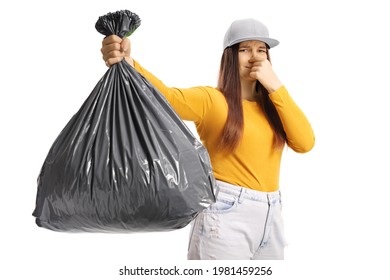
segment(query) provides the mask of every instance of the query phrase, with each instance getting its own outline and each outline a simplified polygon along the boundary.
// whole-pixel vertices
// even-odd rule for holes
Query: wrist
[[[284,85],[282,83],[278,81],[279,82],[276,82],[272,84],[268,85],[264,85],[265,89],[269,92],[267,93],[270,94],[276,91],[281,87]]]
[[[132,66],[133,68],[134,66],[134,60],[130,57],[125,57],[126,62]]]

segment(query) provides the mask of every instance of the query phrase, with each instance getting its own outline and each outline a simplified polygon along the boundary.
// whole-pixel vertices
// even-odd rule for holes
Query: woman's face
[[[240,43],[238,52],[239,62],[239,68],[240,78],[244,80],[255,80],[249,74],[253,65],[256,60],[263,60],[267,59],[267,47],[265,43],[260,41],[250,40],[252,41],[245,41]]]

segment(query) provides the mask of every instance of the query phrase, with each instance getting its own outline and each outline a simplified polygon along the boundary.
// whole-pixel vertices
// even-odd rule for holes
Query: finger
[[[250,71],[249,76],[255,79],[257,78],[256,73],[257,72],[251,72]]]
[[[122,59],[125,55],[125,53],[121,51],[116,51],[116,50],[114,51],[103,53],[103,60],[106,61],[113,58],[120,58]]]
[[[252,67],[249,73],[249,74],[252,78],[256,78],[256,80],[259,76],[260,74],[261,76],[261,68],[259,67]]]
[[[115,64],[120,62],[121,60],[122,62],[123,57],[113,57],[115,58],[111,58],[107,60],[106,61],[106,66],[110,67]]]
[[[119,43],[119,45],[122,41],[122,40],[119,36],[115,35],[112,35],[105,37],[102,42],[102,46],[107,45],[114,43]]]
[[[114,51],[120,51],[121,47],[120,44],[116,43],[111,43],[113,44],[106,45],[101,48],[102,55],[103,54],[104,54]]]
[[[251,68],[250,71],[251,72],[256,72],[261,71],[261,67],[257,66],[255,66]]]
[[[251,63],[252,67],[257,67],[262,66],[263,62],[262,61],[259,61]]]
[[[130,50],[130,40],[128,38],[124,38],[126,39],[123,39],[120,45],[121,46],[121,50],[125,52],[129,50]]]
[[[250,58],[249,62],[252,63],[259,63],[263,62],[267,60],[267,58],[257,56],[253,56],[255,57]]]

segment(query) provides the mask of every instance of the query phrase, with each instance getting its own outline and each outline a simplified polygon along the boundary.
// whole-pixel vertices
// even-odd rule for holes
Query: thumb
[[[130,53],[130,40],[127,38],[126,38],[122,40],[121,45],[121,50],[128,54]]]

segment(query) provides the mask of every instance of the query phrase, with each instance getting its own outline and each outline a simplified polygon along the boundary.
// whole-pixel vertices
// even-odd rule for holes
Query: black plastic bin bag
[[[194,136],[173,110],[162,95],[140,74],[126,62],[122,61],[108,69],[79,110],[60,133],[50,149],[39,174],[35,209],[33,213],[38,226],[56,231],[81,232],[123,232],[162,231],[182,228],[192,221],[203,209],[214,203],[217,189],[208,154],[205,148]],[[116,34],[121,37],[128,36],[139,26],[140,21],[137,15],[128,11],[119,11],[100,17],[96,24],[96,29],[104,35]]]

